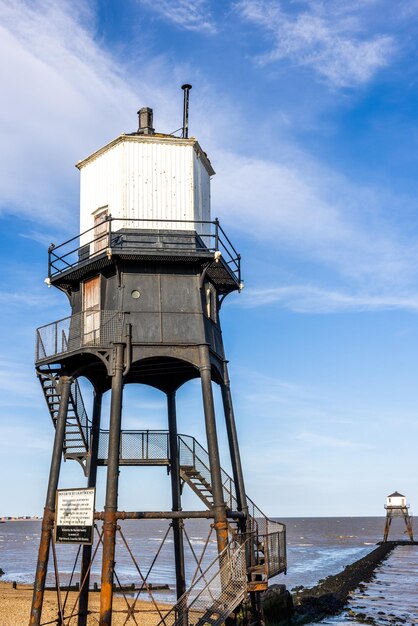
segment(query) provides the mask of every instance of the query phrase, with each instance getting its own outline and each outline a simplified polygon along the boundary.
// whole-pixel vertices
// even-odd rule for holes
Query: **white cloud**
[[[399,310],[418,312],[418,293],[405,294],[389,293],[374,294],[366,292],[362,294],[352,294],[334,290],[330,290],[308,285],[291,285],[248,290],[244,305],[251,307],[265,306],[275,304],[281,307],[300,313],[327,313],[363,311]]]
[[[263,28],[274,44],[270,51],[257,57],[258,63],[263,64],[288,59],[295,65],[309,67],[332,84],[338,87],[349,86],[368,82],[380,68],[385,67],[393,57],[395,46],[393,38],[388,35],[373,35],[365,36],[362,30],[362,24],[356,13],[359,7],[350,3],[345,6],[340,3],[304,2],[306,8],[298,12],[284,11],[280,2],[268,0],[239,0],[235,5],[242,18]]]
[[[307,154],[289,149],[280,160],[275,162],[218,151],[219,171],[213,186],[214,205],[222,206],[225,221],[263,243],[305,260],[313,260],[330,269],[344,280],[353,283],[352,293],[387,297],[395,285],[398,292],[409,288],[416,283],[417,273],[416,261],[417,243],[393,223],[396,207],[414,203],[406,198],[395,198],[383,189],[363,188],[352,183],[331,169],[314,162]],[[391,216],[385,220],[385,211],[391,207]],[[276,298],[287,294],[284,290],[276,293]],[[269,291],[264,290],[265,298],[269,297]]]
[[[157,3],[152,0],[139,0],[140,4],[154,11],[160,16],[166,20],[172,22],[177,26],[186,30],[194,31],[212,34],[216,33],[217,29],[211,13],[209,0],[159,0]]]
[[[50,230],[65,230],[72,235],[78,229],[78,174],[73,163],[124,130],[132,130],[136,124],[135,112],[140,104],[156,105],[159,129],[173,130],[174,88],[172,75],[180,70],[161,59],[143,64],[140,87],[124,74],[120,67],[95,40],[94,19],[85,9],[88,3],[42,0],[35,4],[28,0],[0,1],[1,35],[0,50],[8,61],[0,66],[0,76],[5,86],[0,117],[2,148],[7,157],[0,172],[0,209],[35,219]],[[243,125],[235,104],[224,102],[221,114],[217,100],[202,78],[205,104],[199,95],[195,101],[194,124],[205,135],[218,172],[213,185],[213,206],[223,208],[221,217],[256,240],[283,247],[305,260],[314,260],[344,277],[359,283],[350,290],[342,288],[327,300],[342,301],[341,294],[352,293],[360,296],[345,296],[353,303],[369,296],[366,286],[373,281],[374,297],[386,298],[392,285],[408,287],[416,278],[416,248],[379,219],[379,211],[391,201],[382,190],[362,189],[288,145],[281,145],[282,156],[274,161],[225,151],[224,146],[231,134],[238,135]],[[297,285],[287,292],[290,306],[308,306],[307,299],[324,300],[326,288],[314,286],[316,293],[297,295]],[[281,300],[287,291],[263,291],[265,299]],[[49,237],[38,228],[27,236],[50,244]],[[205,3],[196,3],[196,15],[204,14]],[[233,116],[235,121],[228,135],[227,129]],[[175,8],[184,5],[166,3]]]
[[[75,162],[123,130],[129,131],[135,128],[138,105],[144,95],[150,95],[145,86],[140,88],[137,95],[110,56],[95,43],[92,25],[93,20],[85,9],[88,3],[42,0],[36,3],[25,0],[8,1],[0,0],[0,53],[5,62],[0,65],[0,79],[4,87],[0,109],[1,145],[3,154],[7,154],[0,172],[0,207],[39,220],[48,220],[49,225],[74,229],[78,216],[78,173],[73,166]],[[157,100],[160,96],[157,89],[154,96]]]

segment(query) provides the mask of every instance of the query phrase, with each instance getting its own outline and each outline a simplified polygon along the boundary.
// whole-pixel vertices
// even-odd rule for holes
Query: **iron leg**
[[[88,489],[96,487],[97,475],[97,463],[99,440],[101,411],[102,399],[102,393],[95,393],[94,397],[90,444],[90,469],[87,484]],[[86,626],[87,622],[90,578],[90,565],[92,550],[92,546],[86,544],[82,549],[82,559],[80,573],[80,591],[78,613],[78,626]]]
[[[168,420],[169,430],[170,454],[170,468],[172,495],[172,511],[181,511],[180,472],[178,442],[175,392],[167,393]],[[183,521],[175,518],[172,522],[174,545],[176,577],[176,584],[177,600],[181,597],[186,589],[183,536]]]
[[[116,344],[116,356],[115,371],[112,381],[110,416],[109,440],[107,478],[103,533],[103,548],[100,605],[100,626],[110,626],[112,622],[112,612],[115,546],[116,532],[116,517],[118,494],[119,460],[119,455],[122,409],[124,344]]]
[[[48,487],[44,512],[36,573],[29,626],[39,626],[41,622],[42,610],[46,577],[48,565],[50,543],[54,526],[55,512],[55,500],[59,479],[61,462],[61,458],[64,442],[69,399],[70,392],[71,380],[68,376],[62,376],[59,381],[60,389],[60,402],[56,425],[55,435],[50,470]]]
[[[226,514],[226,506],[224,501],[218,443],[217,436],[215,413],[211,380],[211,368],[209,354],[209,347],[206,345],[200,347],[200,359],[201,365],[200,370],[207,442],[210,465],[213,501],[214,517],[215,521],[214,526],[217,538],[218,552],[222,552],[228,543],[228,530]]]

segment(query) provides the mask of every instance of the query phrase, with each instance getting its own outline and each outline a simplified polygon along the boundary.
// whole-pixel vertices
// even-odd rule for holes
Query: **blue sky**
[[[195,0],[55,1],[0,0],[1,81],[4,87],[0,107],[2,166],[0,170],[0,215],[2,231],[0,401],[1,514],[41,513],[44,501],[53,431],[33,368],[34,328],[68,315],[65,297],[44,285],[48,245],[78,233],[78,173],[73,164],[119,134],[135,130],[138,107],[153,106],[155,128],[169,133],[181,125],[182,82],[192,82],[190,130],[208,153],[217,173],[212,182],[212,215],[219,218],[242,255],[246,290],[225,300],[222,317],[248,494],[271,516],[382,515],[386,494],[399,489],[417,509],[418,373],[418,81],[417,43],[418,2],[279,0]],[[141,509],[167,507],[168,482],[160,470],[122,471],[121,508]],[[125,426],[141,428],[165,428],[164,397],[143,388],[127,392]],[[192,383],[179,392],[179,429],[204,441],[198,384]],[[62,486],[83,486],[83,479],[76,465],[63,467]],[[216,391],[222,452],[226,452],[219,397]]]

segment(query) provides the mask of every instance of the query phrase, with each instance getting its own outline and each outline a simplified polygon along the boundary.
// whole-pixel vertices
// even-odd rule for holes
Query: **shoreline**
[[[33,584],[17,583],[14,589],[13,582],[5,581],[0,581],[0,626],[24,626],[29,623],[30,612],[33,592]],[[141,616],[141,624],[148,626],[155,626],[161,620],[157,610],[150,600],[145,601],[141,599],[136,602],[135,608]],[[42,620],[47,622],[57,620],[57,596],[56,591],[45,590]],[[127,607],[125,598],[121,596],[114,596],[112,624],[116,626],[123,626],[127,616]],[[100,594],[96,592],[90,592],[89,608],[92,613],[87,620],[88,626],[97,626],[97,620],[95,616],[99,610]],[[71,607],[75,604],[77,597],[77,592],[72,591],[68,593],[61,593],[63,599],[67,598],[67,606]],[[164,614],[171,606],[159,602],[159,607]],[[133,598],[129,595],[129,603],[132,604]]]
[[[302,589],[293,594],[295,614],[291,624],[305,624],[333,615],[339,614],[347,604],[350,594],[363,582],[368,582],[374,577],[376,568],[386,559],[399,542],[383,542],[367,555],[345,567],[343,571],[329,576],[312,588]]]

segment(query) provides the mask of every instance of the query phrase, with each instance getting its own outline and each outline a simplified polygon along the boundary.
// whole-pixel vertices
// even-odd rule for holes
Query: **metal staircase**
[[[220,626],[243,601],[249,592],[259,592],[267,589],[268,579],[286,570],[285,526],[266,517],[247,496],[249,512],[245,534],[237,533],[233,524],[229,524],[231,540],[225,550],[217,556],[203,573],[191,586],[172,609],[163,616],[158,626]],[[209,510],[213,505],[213,500],[208,452],[192,436],[178,435],[180,476],[183,484],[188,484]],[[122,431],[120,454],[120,465],[169,465],[169,440],[167,431]],[[89,443],[90,421],[86,412],[79,385],[76,379],[71,385],[64,443],[64,458],[78,460],[87,476],[89,469]],[[55,427],[59,410],[61,368],[51,365],[38,366],[38,375],[52,420]],[[229,510],[236,511],[238,507],[233,480],[225,471],[221,470],[224,500]],[[107,465],[107,431],[100,431],[98,465]]]
[[[82,465],[85,475],[88,475],[89,445],[89,434],[90,422],[84,404],[79,384],[76,379],[71,383],[64,443],[64,460],[73,459],[77,461]],[[54,426],[56,426],[57,419],[61,397],[59,380],[60,369],[49,365],[44,365],[38,369],[38,375],[44,395]]]
[[[203,626],[208,624],[212,626],[220,626],[243,601],[247,593],[246,555],[248,551],[249,538],[242,543],[231,542],[222,553],[217,556],[203,573],[190,587],[169,612],[163,616],[158,626]]]
[[[213,500],[211,484],[206,480],[202,474],[191,466],[180,466],[180,476],[183,483],[187,483],[194,492],[203,502],[209,509],[213,506]]]
[[[268,579],[286,570],[285,535],[285,528],[283,524],[267,518],[257,506],[247,496],[247,502],[249,509],[249,523],[247,527],[249,533],[250,553],[250,561],[247,565],[248,583],[247,581],[247,591],[262,591],[268,588]],[[179,435],[180,474],[182,479],[209,508],[213,506],[213,501],[210,480],[209,456],[206,450],[192,437]],[[237,510],[237,502],[235,494],[233,479],[223,470],[221,470],[224,496],[224,500],[230,510]]]

